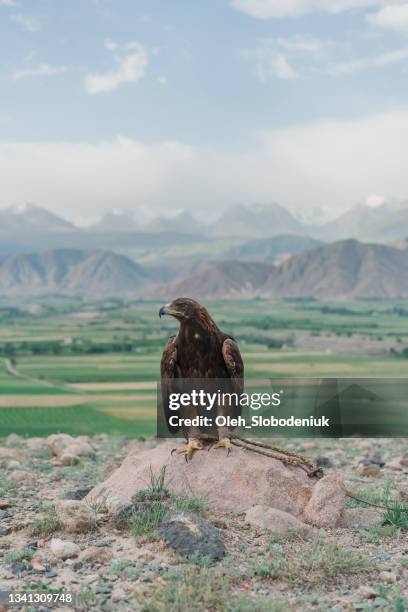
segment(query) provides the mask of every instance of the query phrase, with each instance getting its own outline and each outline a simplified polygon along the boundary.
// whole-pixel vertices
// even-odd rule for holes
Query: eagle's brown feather
[[[179,320],[180,326],[178,333],[169,339],[164,349],[161,362],[162,398],[164,413],[170,432],[176,434],[179,428],[169,426],[169,416],[175,413],[169,410],[169,394],[180,391],[176,380],[215,379],[232,381],[224,388],[224,392],[235,392],[239,394],[243,392],[244,366],[237,342],[229,335],[221,332],[205,308],[197,302],[188,298],[179,298],[160,310],[160,314],[169,314]],[[230,408],[231,416],[238,416],[241,412],[238,404]],[[226,415],[226,408],[222,407],[222,413]],[[189,433],[183,430],[187,438]]]

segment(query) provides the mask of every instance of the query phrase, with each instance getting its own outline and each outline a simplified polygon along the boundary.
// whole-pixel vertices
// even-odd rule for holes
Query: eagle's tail
[[[232,433],[231,438],[232,444],[249,450],[278,460],[286,464],[300,467],[311,477],[321,478],[324,474],[322,469],[318,467],[311,461],[307,458],[297,453],[281,449],[277,447],[266,444],[262,442],[246,439]]]

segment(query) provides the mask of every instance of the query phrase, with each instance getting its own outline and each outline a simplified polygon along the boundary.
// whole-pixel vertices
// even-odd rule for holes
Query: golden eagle
[[[236,393],[238,397],[243,392],[244,378],[244,366],[237,342],[230,336],[219,329],[205,307],[193,299],[179,298],[159,309],[159,316],[168,315],[175,317],[180,323],[178,333],[170,337],[164,349],[161,361],[162,401],[166,420],[171,433],[177,433],[181,428],[187,441],[186,445],[175,450],[176,452],[185,454],[186,459],[190,459],[195,451],[203,448],[202,442],[208,438],[200,427],[178,427],[170,424],[169,420],[174,414],[169,405],[169,394],[179,391],[178,380],[215,379],[223,379],[223,393]],[[241,410],[239,402],[229,402],[229,405],[217,405],[211,417],[223,416],[233,418],[240,416]],[[216,447],[225,447],[228,455],[231,449],[230,437],[233,428],[226,426],[218,426],[215,433],[218,440]],[[196,410],[190,405],[181,409],[179,416],[186,419],[196,415]]]

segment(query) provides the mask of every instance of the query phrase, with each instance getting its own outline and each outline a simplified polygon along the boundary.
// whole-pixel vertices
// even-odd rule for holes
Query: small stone
[[[18,435],[14,433],[12,433],[6,438],[6,442],[5,443],[7,447],[13,446],[21,444],[23,440],[22,436]]]
[[[377,465],[380,467],[384,467],[385,463],[379,451],[374,451],[372,454],[367,457],[367,462],[371,464]]]
[[[21,467],[21,463],[19,461],[12,459],[6,462],[6,469],[13,470],[17,470]]]
[[[399,460],[400,464],[404,467],[408,467],[408,454],[404,454],[400,456]]]
[[[64,497],[67,500],[81,500],[85,498],[92,489],[92,487],[82,487],[77,489],[70,491],[67,492]]]
[[[362,585],[357,589],[356,594],[357,596],[362,597],[366,599],[373,599],[378,596],[378,591],[372,587],[370,586]]]
[[[380,524],[382,520],[382,515],[380,511],[374,508],[370,508],[354,507],[346,510],[344,514],[341,518],[338,525],[339,527],[355,529],[369,529],[374,526]]]
[[[80,459],[78,455],[75,455],[67,451],[65,451],[60,455],[59,459],[62,465],[75,465],[79,463]]]
[[[385,464],[385,468],[390,469],[397,471],[403,471],[404,467],[402,463],[401,462],[402,457],[398,457]]]
[[[91,456],[95,454],[95,452],[90,442],[89,436],[80,436],[75,438],[67,434],[53,434],[47,438],[47,442],[48,446],[54,455],[60,458],[62,455],[67,454],[79,457],[82,456]]]
[[[344,511],[345,505],[346,492],[344,484],[340,477],[336,474],[331,474],[320,479],[315,485],[312,491],[312,495],[305,508],[304,515],[304,521],[317,527],[335,527]]]
[[[379,575],[379,579],[383,582],[387,583],[388,584],[392,584],[396,582],[397,578],[396,574],[390,571],[381,571]]]
[[[24,460],[24,455],[19,449],[13,448],[0,447],[0,460],[7,459],[14,459],[21,462]]]
[[[206,520],[191,513],[179,511],[174,512],[170,511],[164,517],[159,528],[160,537],[168,544],[177,550],[182,556],[187,557],[195,556],[202,557],[208,557],[212,559],[221,559],[226,553],[226,548],[216,529]]]
[[[39,558],[33,557],[31,560],[31,565],[34,571],[39,572],[44,572],[46,571],[46,567],[44,566],[42,562]]]
[[[130,500],[123,496],[118,495],[109,496],[106,500],[105,505],[108,514],[114,515],[130,504]]]
[[[262,528],[277,534],[282,535],[295,532],[301,534],[306,534],[311,532],[311,528],[289,513],[276,509],[259,505],[257,505],[247,511],[245,518],[246,521],[253,526]]]
[[[55,507],[57,518],[66,531],[71,532],[84,532],[93,529],[96,525],[96,514],[94,510],[83,501],[69,500],[64,500],[56,503]]]
[[[47,442],[45,438],[35,437],[27,439],[26,444],[27,449],[34,452],[43,451],[48,451],[51,457],[51,452],[49,451],[49,447],[47,446]]]
[[[97,592],[95,593],[110,595],[113,589],[113,584],[107,583],[103,584],[101,584],[97,586],[95,590]]]
[[[31,476],[30,473],[24,470],[13,470],[9,476],[9,479],[13,481],[15,483],[22,483],[31,480]]]
[[[311,450],[316,448],[317,446],[316,442],[310,441],[311,442],[306,442],[302,443],[302,448],[305,450]]]
[[[361,476],[366,477],[373,477],[378,478],[381,474],[381,470],[379,466],[374,464],[368,463],[359,463],[356,469],[357,473]]]
[[[12,530],[11,529],[9,526],[1,525],[0,526],[0,535],[1,537],[6,536],[10,534]]]
[[[373,606],[376,608],[383,608],[388,607],[389,603],[389,602],[386,598],[382,597],[376,597],[373,601]]]
[[[112,517],[112,522],[116,529],[123,529],[128,526],[129,520],[132,516],[137,510],[139,504],[136,505],[132,503],[128,503],[128,504],[117,511]]]
[[[317,467],[326,468],[330,468],[334,467],[334,464],[330,457],[322,455],[320,455],[315,458],[315,463]]]
[[[113,588],[111,595],[111,599],[112,603],[117,603],[126,599],[127,595],[123,588],[122,588],[118,585]]]
[[[60,539],[51,539],[50,546],[51,551],[56,558],[64,560],[71,558],[77,557],[80,551],[79,545],[69,541],[64,541]]]
[[[27,563],[23,561],[20,561],[13,563],[11,567],[11,571],[13,574],[17,576],[21,576],[21,575],[29,570],[29,567]]]
[[[109,549],[103,549],[96,547],[91,547],[83,551],[82,551],[79,557],[79,560],[84,563],[104,563],[112,560],[113,556],[113,552]]]

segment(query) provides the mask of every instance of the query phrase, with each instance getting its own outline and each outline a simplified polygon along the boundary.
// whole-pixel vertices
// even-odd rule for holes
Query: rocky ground
[[[339,469],[348,489],[363,497],[392,506],[392,511],[376,510],[350,498],[341,528],[296,530],[293,525],[282,526],[273,516],[266,528],[259,528],[259,516],[214,513],[207,508],[204,499],[170,497],[164,483],[155,478],[135,500],[131,511],[118,508],[109,516],[102,507],[87,505],[83,499],[92,486],[106,478],[130,451],[153,446],[155,441],[119,439],[103,435],[92,438],[61,439],[57,436],[26,439],[12,435],[0,442],[0,590],[75,593],[74,603],[53,607],[68,610],[135,610],[176,612],[193,610],[228,611],[321,610],[392,610],[399,612],[408,609],[408,514],[400,510],[404,503],[408,505],[408,465],[405,440],[352,440],[280,441],[280,446],[303,452],[324,466],[326,473]],[[187,524],[197,536],[192,553],[179,531]],[[19,605],[11,609],[36,609]]]

